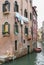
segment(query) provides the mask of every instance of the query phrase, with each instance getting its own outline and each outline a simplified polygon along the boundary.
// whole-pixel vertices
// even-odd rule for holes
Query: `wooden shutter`
[[[18,32],[18,25],[15,21],[15,32],[19,33]]]

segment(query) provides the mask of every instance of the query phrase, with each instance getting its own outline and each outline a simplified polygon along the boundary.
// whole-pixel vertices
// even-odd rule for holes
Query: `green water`
[[[41,45],[42,51],[41,53],[34,53],[27,55],[23,57],[10,62],[9,62],[2,65],[44,65],[44,46]]]

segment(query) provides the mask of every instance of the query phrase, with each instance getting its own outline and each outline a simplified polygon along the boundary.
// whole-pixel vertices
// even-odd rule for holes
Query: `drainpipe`
[[[21,23],[21,42],[23,42],[23,25]],[[23,0],[21,0],[21,15],[23,15]],[[22,21],[21,20],[21,22],[22,22]]]

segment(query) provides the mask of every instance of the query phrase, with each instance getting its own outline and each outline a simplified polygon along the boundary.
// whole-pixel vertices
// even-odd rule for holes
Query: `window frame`
[[[8,1],[4,1],[6,2],[4,3],[2,9],[3,7],[2,11],[3,9],[3,13],[6,13],[4,14],[9,13],[10,9],[10,3]],[[8,11],[6,11],[6,7],[8,4]]]
[[[25,31],[24,29],[25,35],[28,35],[28,28],[29,27],[25,26]]]
[[[3,35],[8,34],[10,34],[10,24],[7,22],[5,22],[2,26],[2,33]],[[5,26],[8,25],[8,32],[5,32]]]
[[[19,23],[15,22],[14,27],[14,33],[17,35],[19,33],[18,24]]]
[[[24,15],[27,19],[28,17],[28,13],[26,9],[24,11]]]
[[[14,8],[14,12],[19,12],[19,7],[17,1],[15,1]]]

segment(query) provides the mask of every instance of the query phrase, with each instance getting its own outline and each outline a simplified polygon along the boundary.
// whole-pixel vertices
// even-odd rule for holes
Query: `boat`
[[[40,48],[34,48],[34,51],[37,52],[41,52],[43,50]]]

